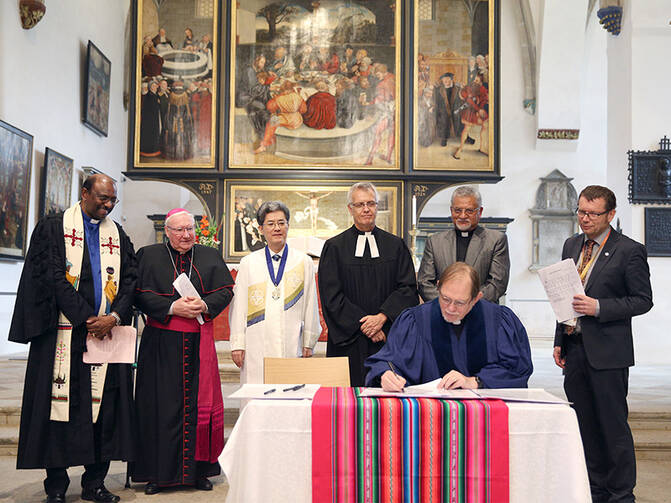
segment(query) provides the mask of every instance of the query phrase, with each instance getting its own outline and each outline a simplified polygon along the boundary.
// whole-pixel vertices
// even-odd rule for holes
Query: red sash
[[[206,321],[202,326],[194,319],[189,319],[178,316],[171,316],[167,324],[161,323],[152,318],[148,318],[147,325],[155,328],[180,332],[200,333],[199,358],[200,362],[199,377],[195,460],[212,463],[216,462],[224,447],[224,411],[217,357],[214,342],[212,321]]]

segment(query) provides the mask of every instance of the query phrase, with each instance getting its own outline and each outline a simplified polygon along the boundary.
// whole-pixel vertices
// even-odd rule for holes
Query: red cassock
[[[304,124],[312,128],[319,129],[333,129],[336,125],[336,97],[327,92],[318,92],[307,99],[307,110],[303,115]]]

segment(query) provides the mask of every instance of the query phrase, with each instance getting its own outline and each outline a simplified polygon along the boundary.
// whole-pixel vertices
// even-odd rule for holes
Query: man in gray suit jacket
[[[506,235],[498,231],[487,229],[478,225],[483,211],[481,196],[478,190],[472,186],[460,186],[453,192],[451,200],[451,213],[455,229],[433,234],[427,241],[418,274],[418,285],[420,294],[425,303],[434,299],[439,295],[436,284],[438,278],[447,267],[457,261],[465,262],[473,267],[478,273],[484,298],[492,302],[497,302],[500,297],[505,294],[509,278],[510,262]]]

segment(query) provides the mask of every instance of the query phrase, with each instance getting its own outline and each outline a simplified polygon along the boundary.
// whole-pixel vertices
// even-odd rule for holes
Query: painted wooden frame
[[[72,185],[73,173],[73,160],[70,158],[54,150],[47,147],[45,153],[40,196],[40,218],[46,215],[62,212],[69,208],[71,204]]]
[[[314,168],[400,170],[400,107],[401,1],[387,0],[314,2],[309,0],[291,0],[284,2],[262,0],[254,2],[232,2],[230,46],[231,69],[229,86],[231,91],[228,132],[229,144],[229,169],[265,168],[286,169],[310,169]]]
[[[414,62],[412,102],[413,127],[412,138],[414,170],[464,171],[499,171],[499,74],[498,69],[500,0],[435,0],[428,2],[414,1]]]
[[[24,259],[27,248],[27,234],[30,193],[31,167],[33,152],[33,136],[5,122],[0,120],[0,191],[2,195],[2,203],[0,207],[0,257],[4,259]]]
[[[87,49],[86,74],[86,95],[83,119],[84,124],[98,134],[107,137],[109,126],[110,98],[111,66],[111,62],[100,50],[94,43],[89,40]]]
[[[132,133],[132,164],[134,168],[215,168],[217,156],[218,106],[218,39],[220,31],[220,2],[215,0],[135,0],[134,70]]]
[[[243,256],[265,245],[256,220],[256,211],[264,201],[278,200],[286,204],[290,211],[290,222],[288,238],[315,237],[325,240],[349,228],[353,222],[347,208],[347,196],[349,189],[356,180],[334,180],[330,181],[318,180],[292,180],[271,182],[260,180],[245,179],[241,180],[227,180],[225,184],[226,204],[225,215],[226,221],[224,241],[224,253],[227,260],[237,261]],[[377,181],[373,180],[379,195],[379,203],[376,224],[381,228],[397,235],[403,236],[402,220],[403,210],[403,181]]]

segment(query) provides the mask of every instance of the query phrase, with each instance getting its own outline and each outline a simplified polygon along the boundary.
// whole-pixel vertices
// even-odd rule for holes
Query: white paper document
[[[548,392],[543,389],[537,388],[510,388],[508,389],[477,389],[473,391],[480,397],[484,399],[500,399],[505,401],[516,402],[547,403],[558,404],[569,404],[571,403]]]
[[[366,397],[383,397],[387,396],[406,397],[424,397],[433,398],[456,399],[479,399],[479,396],[469,389],[454,389],[452,390],[438,389],[437,386],[441,379],[437,379],[423,384],[406,386],[402,392],[390,392],[386,391],[381,388],[366,388],[361,392],[359,396]]]
[[[574,311],[572,305],[574,295],[584,295],[584,289],[573,260],[569,258],[555,264],[543,268],[538,271],[539,277],[541,281],[556,318],[559,323],[568,321],[583,315]]]
[[[134,363],[135,359],[136,339],[136,329],[131,326],[117,326],[111,329],[111,337],[107,336],[101,340],[89,335],[87,337],[87,351],[83,353],[83,362],[89,364],[112,363]]]
[[[194,297],[199,299],[201,298],[194,286],[191,282],[189,278],[185,273],[182,273],[174,280],[173,285],[181,297]],[[198,322],[202,325],[204,321],[200,313],[196,318]]]
[[[317,384],[243,384],[239,389],[226,398],[233,399],[257,399],[290,400],[312,399],[321,386]]]

